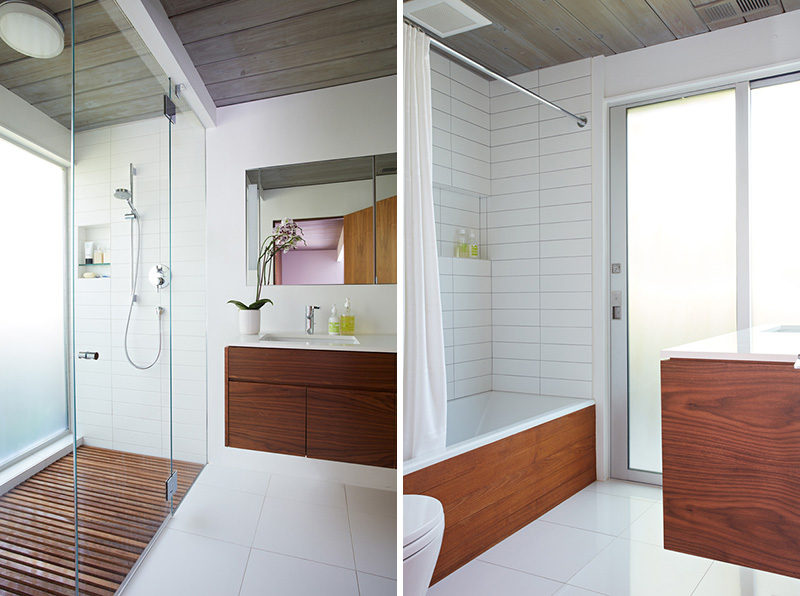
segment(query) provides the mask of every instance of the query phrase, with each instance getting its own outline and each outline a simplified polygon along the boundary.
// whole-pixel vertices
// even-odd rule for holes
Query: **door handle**
[[[78,359],[95,360],[99,360],[99,353],[90,351],[82,351],[78,353]]]

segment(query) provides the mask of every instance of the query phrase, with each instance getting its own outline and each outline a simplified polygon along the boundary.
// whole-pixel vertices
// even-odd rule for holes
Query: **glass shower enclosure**
[[[53,58],[33,58],[0,43],[0,254],[12,285],[0,297],[0,500],[0,593],[39,593],[114,594],[123,584],[206,462],[206,419],[203,252],[205,155],[203,126],[181,98],[178,86],[165,74],[114,0],[45,0],[43,9],[63,25],[65,50]]]

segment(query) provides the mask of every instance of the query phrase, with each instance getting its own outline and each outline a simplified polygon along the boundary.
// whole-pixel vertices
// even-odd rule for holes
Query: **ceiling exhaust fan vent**
[[[443,38],[458,34],[491,24],[492,22],[460,0],[412,0],[404,4],[404,15],[433,33]]]
[[[701,14],[707,22],[721,21],[732,18],[737,18],[740,16],[738,12],[730,2],[725,2],[718,4],[709,6],[700,9]]]
[[[737,0],[737,4],[742,12],[745,13],[761,10],[770,7],[773,3],[770,2],[770,0]]]
[[[711,29],[717,29],[782,13],[784,9],[781,0],[691,0],[695,10],[707,26]]]

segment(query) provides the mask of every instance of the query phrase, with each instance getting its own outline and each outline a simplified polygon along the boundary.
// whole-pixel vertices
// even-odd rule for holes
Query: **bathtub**
[[[403,465],[403,473],[407,474],[493,442],[584,408],[595,405],[593,400],[495,391],[491,391],[449,401],[447,409],[447,426],[446,449],[438,453],[406,460]]]
[[[449,401],[447,416],[447,446],[442,452],[404,462],[403,493],[430,495],[442,502],[445,513],[445,533],[432,584],[437,582],[596,480],[595,455],[595,406],[592,400],[493,391]]]

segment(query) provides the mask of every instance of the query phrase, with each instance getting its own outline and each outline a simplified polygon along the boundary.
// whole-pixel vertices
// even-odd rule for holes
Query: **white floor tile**
[[[665,550],[654,545],[618,538],[568,582],[576,586],[614,596],[690,596],[711,564],[709,560]]]
[[[714,561],[692,596],[800,596],[800,580],[788,577]]]
[[[197,479],[197,483],[210,485],[225,488],[230,488],[262,495],[266,493],[269,475],[264,472],[224,466],[217,464],[207,464]]]
[[[478,560],[474,560],[445,578],[428,590],[428,596],[549,596],[555,593],[563,584],[518,571],[498,566]]]
[[[563,502],[540,518],[541,520],[616,536],[620,534],[654,504],[653,502],[626,497],[622,497],[588,490],[584,490]]]
[[[608,535],[536,520],[480,556],[481,560],[563,582],[568,580],[614,540]]]
[[[629,528],[622,533],[621,537],[649,543],[658,546],[663,547],[663,508],[661,503],[656,503],[639,518],[633,522]]]
[[[295,501],[342,508],[346,507],[344,485],[317,479],[279,475],[272,475],[267,492],[268,497],[287,499]]]
[[[167,529],[148,554],[124,591],[124,596],[150,596],[164,594],[191,594],[195,596],[225,596],[238,594],[248,557],[249,549],[241,546],[175,530]]]
[[[578,587],[569,585],[564,585],[560,590],[555,593],[555,596],[596,596],[600,593],[583,589]]]
[[[322,594],[333,596],[358,596],[358,589],[355,572],[351,570],[288,556],[253,549],[251,553],[241,590],[241,596],[308,596]]]
[[[264,497],[256,494],[205,484],[196,484],[189,492],[170,523],[170,528],[243,545],[249,547],[252,542]]]
[[[586,490],[593,490],[601,493],[645,499],[655,501],[662,501],[662,489],[658,486],[612,479],[607,481],[598,481],[589,486]]]
[[[346,486],[347,506],[351,511],[375,515],[397,516],[397,493],[393,491],[382,490],[348,485]]]
[[[355,569],[353,551],[346,509],[288,500],[266,497],[253,544],[254,548],[290,555],[328,564]]]
[[[397,566],[396,545],[397,526],[395,517],[376,515],[369,515],[352,512],[350,518],[354,553],[355,553],[356,568],[360,571],[395,579]]]
[[[360,596],[396,596],[397,592],[397,582],[394,580],[369,574],[357,572]]]

